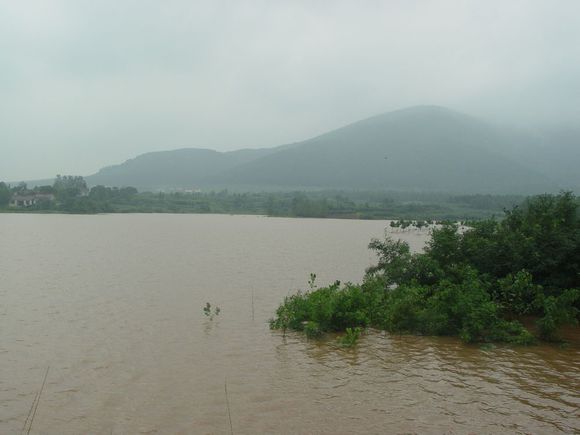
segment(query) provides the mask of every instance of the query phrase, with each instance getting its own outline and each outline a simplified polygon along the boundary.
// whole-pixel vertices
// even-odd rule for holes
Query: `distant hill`
[[[260,158],[234,168],[225,175],[225,181],[234,184],[313,186],[324,188],[388,189],[457,192],[526,193],[555,189],[557,184],[541,173],[492,150],[509,146],[509,137],[504,137],[501,131],[466,115],[440,107],[424,106],[388,113],[361,121],[303,142],[292,148]]]
[[[142,189],[154,189],[186,187],[194,187],[205,184],[208,178],[224,172],[235,167],[276,151],[276,149],[250,149],[227,152],[219,152],[207,149],[186,148],[177,150],[146,153],[138,156],[121,164],[103,168],[96,174],[86,177],[87,182],[92,185],[100,184],[114,186],[136,186]]]
[[[504,129],[492,126],[470,116],[437,106],[419,106],[372,117],[302,142],[275,148],[221,152],[204,149],[184,149],[144,154],[118,165],[105,168],[87,178],[88,184],[131,185],[142,189],[208,187],[216,186],[240,188],[250,186],[267,189],[311,188],[368,189],[470,193],[534,193],[557,190],[562,187],[568,187],[558,175],[562,164],[568,164],[572,176],[578,172],[565,156],[557,159],[535,158],[529,149],[537,150],[541,141],[525,134],[516,135]],[[553,147],[574,150],[576,135],[554,139]]]

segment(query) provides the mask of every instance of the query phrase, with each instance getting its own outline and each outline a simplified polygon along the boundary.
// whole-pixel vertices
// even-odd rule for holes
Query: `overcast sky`
[[[56,173],[88,175],[103,167],[149,151],[199,146],[221,150],[279,145],[304,139],[366,117],[412,105],[438,104],[496,121],[531,125],[559,122],[580,124],[580,1],[459,0],[455,1],[284,1],[100,0],[0,0],[0,181],[53,177]]]

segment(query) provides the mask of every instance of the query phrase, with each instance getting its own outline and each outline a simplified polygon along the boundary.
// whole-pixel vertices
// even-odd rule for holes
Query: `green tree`
[[[88,193],[87,185],[83,177],[79,176],[65,175],[66,176],[57,175],[53,185],[54,190],[58,199],[62,201],[82,195]]]
[[[6,207],[9,203],[11,196],[10,188],[4,182],[0,182],[0,207]]]

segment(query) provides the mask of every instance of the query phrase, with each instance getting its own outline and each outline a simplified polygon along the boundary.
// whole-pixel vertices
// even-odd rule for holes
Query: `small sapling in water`
[[[213,310],[211,305],[208,301],[203,309],[205,316],[209,317],[209,320],[213,320],[214,316],[218,316],[220,314],[221,310],[220,308],[216,306]]]

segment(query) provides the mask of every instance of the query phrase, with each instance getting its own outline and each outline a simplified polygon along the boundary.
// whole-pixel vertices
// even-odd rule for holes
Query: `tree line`
[[[12,195],[32,195],[39,193],[55,195],[53,201],[43,199],[33,206],[18,211],[36,211],[74,213],[126,213],[130,212],[255,214],[273,216],[296,217],[365,219],[395,219],[405,222],[411,220],[467,220],[484,218],[503,213],[503,209],[522,201],[523,197],[499,195],[469,195],[457,196],[439,193],[348,191],[242,192],[231,192],[226,189],[218,191],[172,192],[139,192],[133,187],[88,186],[82,176],[58,175],[52,185],[29,188],[23,183],[13,186],[0,182],[0,209],[6,209]]]
[[[73,213],[88,213],[111,212],[115,211],[112,202],[116,201],[121,203],[130,201],[137,193],[137,189],[130,187],[119,188],[115,187],[95,186],[89,189],[86,182],[82,176],[66,175],[57,175],[52,185],[44,185],[31,188],[25,183],[20,183],[12,187],[4,182],[0,182],[0,208],[7,208],[12,197],[26,198],[41,197],[33,205],[29,206],[24,210],[37,211],[47,211]]]

